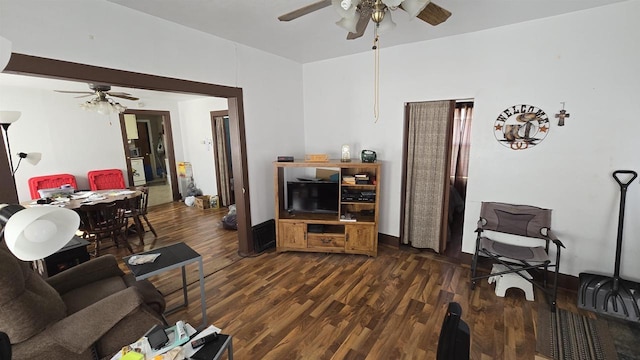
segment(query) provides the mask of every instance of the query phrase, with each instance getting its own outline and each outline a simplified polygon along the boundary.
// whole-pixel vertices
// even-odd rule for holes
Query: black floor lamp
[[[6,148],[7,156],[10,168],[10,173],[14,184],[14,188],[17,197],[17,187],[15,181],[15,174],[20,166],[22,160],[28,160],[26,161],[34,166],[38,164],[42,157],[42,153],[34,152],[29,153],[21,152],[16,154],[19,159],[18,163],[14,167],[13,156],[10,145],[8,132],[10,125],[18,120],[22,113],[18,111],[0,111],[0,125],[2,129],[4,143]]]
[[[0,124],[2,128],[3,135],[3,139],[6,146],[7,155],[9,162],[11,175],[14,176],[14,170],[11,150],[9,141],[8,132],[9,126],[20,118],[22,112],[16,111],[0,111]],[[17,189],[14,177],[13,182],[14,189],[17,195]]]

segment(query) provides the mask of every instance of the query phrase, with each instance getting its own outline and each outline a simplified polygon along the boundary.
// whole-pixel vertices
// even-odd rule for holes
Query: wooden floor
[[[471,359],[534,359],[538,308],[547,305],[541,294],[536,292],[536,302],[525,301],[523,292],[509,289],[505,298],[496,297],[491,286],[485,280],[472,292],[469,286],[469,266],[430,252],[420,252],[410,248],[397,249],[386,246],[380,247],[378,256],[374,258],[358,255],[266,252],[255,257],[243,258],[237,255],[236,232],[222,229],[220,219],[227,210],[190,208],[181,203],[172,203],[152,207],[149,218],[160,236],[154,242],[152,233],[146,233],[145,246],[135,245],[137,237],[130,237],[136,252],[183,241],[203,255],[208,275],[205,280],[208,321],[233,336],[234,358],[241,359],[435,359],[439,331],[448,302],[457,300],[463,307],[463,319],[471,328]],[[200,294],[195,267],[188,268],[190,305],[186,308],[167,317],[171,323],[181,319],[198,326],[201,321]],[[165,294],[169,306],[183,301],[179,290],[180,271],[173,271],[152,280]],[[576,311],[576,293],[560,291],[558,307]],[[120,258],[128,254],[124,248],[109,250]]]

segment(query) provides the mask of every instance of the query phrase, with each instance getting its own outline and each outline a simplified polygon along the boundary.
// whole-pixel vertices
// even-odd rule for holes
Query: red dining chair
[[[77,189],[77,183],[74,175],[68,174],[56,174],[52,175],[48,175],[30,178],[28,181],[30,192],[32,199],[39,199],[40,197],[38,190],[42,189],[59,188],[63,185],[69,184],[75,189]]]
[[[97,170],[89,171],[87,175],[91,191],[92,190],[100,190],[121,189],[125,189],[125,183],[122,171],[119,169],[107,169],[103,170]]]

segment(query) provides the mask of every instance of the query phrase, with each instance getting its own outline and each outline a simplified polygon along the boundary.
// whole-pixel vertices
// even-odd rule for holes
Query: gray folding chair
[[[517,205],[493,202],[482,202],[480,217],[477,227],[476,248],[473,257],[471,269],[471,289],[475,288],[477,280],[505,274],[514,273],[525,279],[541,290],[547,295],[552,311],[556,310],[557,286],[561,249],[565,245],[551,232],[551,210],[527,205]],[[477,268],[480,255],[505,266],[508,270],[485,275],[477,275]],[[524,246],[524,239],[512,236],[504,236],[500,233],[522,236],[530,239],[525,243],[540,243],[533,246]],[[550,242],[556,245],[555,262],[549,255]],[[529,270],[542,273],[533,275],[532,279],[525,276],[520,272]],[[547,279],[550,268],[554,271],[553,285],[549,286]],[[488,234],[487,230],[495,233]]]

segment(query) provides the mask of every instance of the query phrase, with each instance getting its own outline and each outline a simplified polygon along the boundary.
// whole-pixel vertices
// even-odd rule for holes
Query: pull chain
[[[372,49],[374,50],[374,114],[375,124],[379,119],[379,49],[379,45],[378,26],[375,26],[375,36],[373,45]]]

